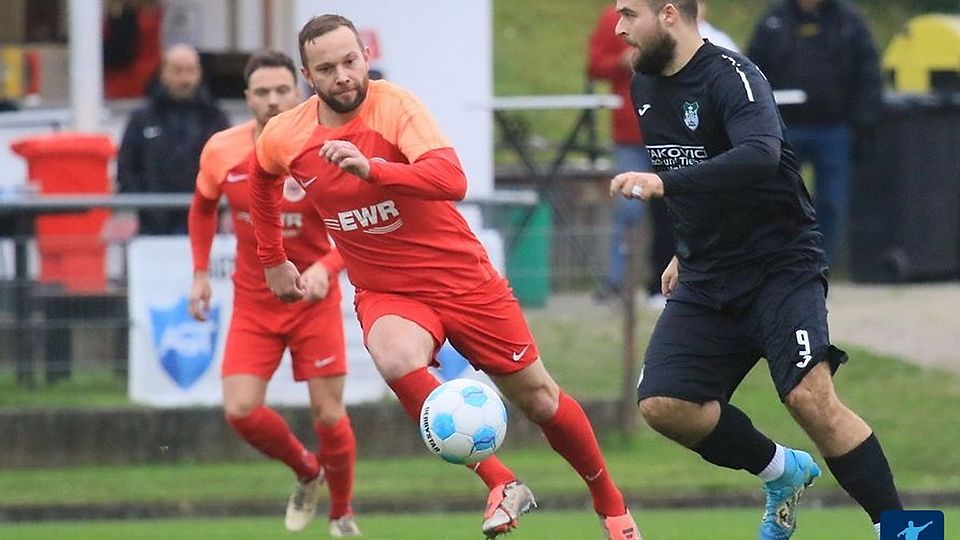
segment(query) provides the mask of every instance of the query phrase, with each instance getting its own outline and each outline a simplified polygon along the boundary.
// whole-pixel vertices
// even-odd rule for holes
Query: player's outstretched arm
[[[339,140],[327,140],[322,146],[319,152],[324,158],[341,169],[370,183],[379,185],[402,194],[428,200],[461,200],[465,197],[467,182],[458,158],[452,148],[435,149],[424,153],[412,163],[393,163],[380,160],[369,160],[351,141]]]
[[[248,185],[250,200],[250,212],[258,247],[257,252],[264,271],[268,288],[276,296],[287,303],[302,299],[306,293],[300,283],[300,274],[294,264],[287,260],[283,245],[282,230],[280,216],[280,202],[282,194],[283,182],[280,175],[270,173],[261,166],[256,151],[249,158],[249,176]],[[258,140],[258,149],[266,137],[265,133]]]
[[[282,241],[282,229],[280,217],[280,208],[283,184],[280,176],[266,171],[261,166],[256,153],[252,153],[249,162],[249,178],[248,185],[250,200],[250,212],[258,247],[257,251],[261,263],[265,268],[277,266],[287,260]]]
[[[459,160],[453,148],[438,148],[425,152],[410,164],[382,162],[375,161],[371,163],[370,182],[403,194],[427,200],[439,200],[460,201],[466,196],[467,180]]]
[[[783,136],[782,126],[770,85],[756,67],[736,57],[723,54],[719,59],[721,69],[711,88],[711,94],[716,102],[716,108],[730,143],[729,149],[691,166],[665,171],[660,175],[667,195],[708,193],[743,190],[774,177],[777,173],[780,164]]]
[[[188,298],[188,312],[197,320],[202,321],[206,319],[212,294],[208,276],[210,252],[216,230],[218,217],[217,212],[218,200],[205,197],[198,189],[194,195],[188,214],[188,235],[190,240],[194,272],[194,278]]]

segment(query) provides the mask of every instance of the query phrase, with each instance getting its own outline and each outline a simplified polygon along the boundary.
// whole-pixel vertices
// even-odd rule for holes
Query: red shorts
[[[346,374],[346,357],[339,289],[334,294],[318,302],[299,302],[288,304],[280,302],[235,303],[228,335],[221,373],[223,377],[242,374],[253,375],[269,381],[279,364],[284,350],[289,347],[292,355],[294,379],[300,381],[318,377],[340,376]]]
[[[491,375],[504,375],[521,370],[539,358],[539,351],[518,303],[505,278],[493,278],[472,291],[459,295],[441,298],[358,290],[355,299],[356,310],[366,339],[369,330],[377,319],[385,315],[396,315],[416,323],[432,335],[436,350],[440,348],[446,338],[477,369]]]

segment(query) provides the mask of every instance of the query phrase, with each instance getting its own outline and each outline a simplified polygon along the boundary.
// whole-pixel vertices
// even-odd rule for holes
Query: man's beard
[[[657,33],[651,41],[647,44],[634,56],[633,67],[636,72],[646,75],[660,75],[673,60],[675,56],[677,43],[675,39],[668,33],[662,29],[658,29]]]
[[[319,90],[315,90],[316,95],[331,109],[335,112],[341,114],[349,113],[355,110],[365,99],[369,80],[365,78],[356,90],[357,94],[355,98],[347,102],[338,101],[334,96],[325,94]]]

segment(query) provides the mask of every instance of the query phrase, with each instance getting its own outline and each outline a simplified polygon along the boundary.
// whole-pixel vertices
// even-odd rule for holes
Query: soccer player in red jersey
[[[208,269],[211,247],[217,224],[217,205],[222,195],[229,201],[237,242],[233,311],[222,368],[225,416],[230,426],[251,445],[271,458],[284,462],[297,476],[297,485],[288,505],[285,523],[289,531],[303,530],[315,515],[321,486],[326,480],[330,494],[330,532],[335,537],[360,536],[350,506],[356,455],[356,441],[342,399],[347,366],[337,275],[343,265],[340,255],[331,245],[323,225],[299,184],[288,177],[277,185],[282,201],[276,218],[284,249],[301,276],[304,300],[294,303],[282,303],[268,289],[257,254],[257,246],[249,210],[248,167],[255,141],[271,118],[301,103],[293,61],[281,52],[263,52],[252,56],[245,68],[246,100],[256,119],[214,134],[203,149],[194,199],[189,212],[189,234],[193,252],[194,276],[189,305],[190,313],[199,320],[205,319],[211,297]],[[295,380],[307,382],[315,431],[319,441],[319,453],[308,451],[292,432],[282,416],[264,404],[267,383],[279,365],[283,351],[290,347]]]
[[[465,196],[467,184],[458,157],[424,105],[408,91],[388,82],[368,80],[368,55],[351,21],[338,15],[326,15],[310,19],[298,34],[303,74],[316,95],[270,122],[259,139],[251,170],[251,212],[268,286],[281,299],[294,301],[309,293],[302,275],[286,254],[279,225],[279,184],[289,174],[302,185],[337,245],[357,291],[356,306],[366,344],[377,367],[410,417],[416,419],[427,395],[439,383],[426,369],[445,338],[475,366],[490,375],[507,397],[541,428],[549,443],[585,479],[607,538],[639,538],[639,533],[606,466],[588,418],[575,400],[563,392],[546,371],[517,301],[454,204]],[[482,530],[490,538],[515,528],[518,516],[535,504],[532,493],[494,456],[480,463],[477,471],[491,489]]]

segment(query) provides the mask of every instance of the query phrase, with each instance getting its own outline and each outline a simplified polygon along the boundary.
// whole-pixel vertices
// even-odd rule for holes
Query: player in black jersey
[[[728,402],[740,382],[761,357],[765,357],[781,401],[814,442],[842,487],[866,510],[878,531],[881,511],[902,508],[888,462],[870,427],[837,398],[831,376],[848,357],[829,342],[826,305],[826,264],[814,210],[801,178],[770,88],[762,73],[745,57],[702,40],[696,26],[697,0],[617,0],[619,36],[636,49],[631,93],[655,173],[626,172],[611,180],[611,194],[646,200],[662,197],[672,215],[677,239],[676,256],[662,276],[662,288],[669,299],[653,333],[638,386],[639,407],[646,421],[659,432],[696,452],[713,464],[754,473],[765,482],[766,504],[760,539],[784,539],[794,534],[797,497],[821,472],[809,453],[780,446],[758,431],[747,416]]]

